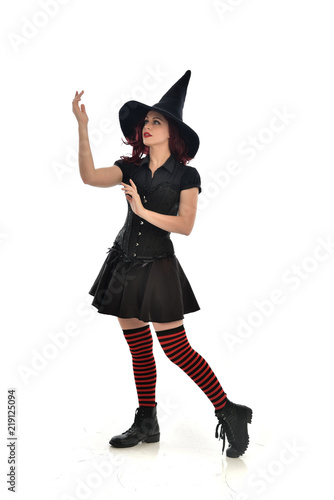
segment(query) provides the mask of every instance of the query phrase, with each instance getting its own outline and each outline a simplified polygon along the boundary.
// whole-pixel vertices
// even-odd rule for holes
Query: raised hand
[[[80,91],[79,95],[77,90],[74,98],[72,102],[72,109],[75,116],[76,117],[79,124],[87,124],[89,119],[86,112],[84,104],[81,104],[81,108],[80,110],[79,103],[79,102],[84,91]]]

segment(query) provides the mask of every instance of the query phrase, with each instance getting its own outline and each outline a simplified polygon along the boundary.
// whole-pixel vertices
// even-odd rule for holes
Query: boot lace
[[[134,422],[128,430],[122,433],[123,434],[125,434],[133,430],[134,430],[138,429],[138,425],[140,422],[141,416],[142,418],[143,412],[139,410],[141,409],[139,408],[137,408],[135,412],[135,417]]]
[[[234,437],[233,431],[225,415],[220,415],[218,416],[219,422],[216,427],[215,434],[215,438],[223,439],[223,445],[222,452],[224,452],[225,446],[225,437],[226,435],[229,442],[229,443],[233,443]],[[220,433],[218,434],[219,430],[219,426],[221,426],[220,429]]]

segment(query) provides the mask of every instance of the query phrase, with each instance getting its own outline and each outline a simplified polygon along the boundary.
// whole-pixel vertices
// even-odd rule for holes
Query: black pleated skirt
[[[91,288],[88,293],[94,297],[92,305],[97,308],[99,313],[112,315],[122,318],[137,318],[146,322],[167,322],[176,321],[184,318],[184,314],[197,311],[200,309],[190,284],[178,260],[175,255],[146,261],[125,259],[123,254],[112,246]]]

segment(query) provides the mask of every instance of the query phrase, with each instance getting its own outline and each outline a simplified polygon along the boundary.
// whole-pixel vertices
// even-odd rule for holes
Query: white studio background
[[[321,497],[330,490],[331,430],[329,418],[331,345],[334,323],[332,310],[334,268],[333,189],[333,16],[331,1],[247,0],[174,0],[164,3],[151,0],[119,2],[42,0],[7,2],[1,6],[2,61],[1,122],[2,151],[0,237],[1,289],[1,496],[8,495],[7,390],[15,387],[17,402],[17,499],[122,498],[158,493],[161,498],[211,491],[214,499],[292,498],[305,495]],[[221,444],[214,437],[215,420],[211,404],[185,375],[168,361],[154,337],[154,346],[158,369],[158,401],[166,439],[179,427],[201,444],[186,459],[176,444],[169,452],[173,459],[165,471],[156,466],[163,462],[163,442],[155,462],[148,462],[161,482],[152,480],[153,473],[131,468],[136,453],[145,463],[145,447],[114,455],[108,450],[109,437],[130,427],[137,402],[129,353],[116,318],[97,314],[88,292],[126,216],[126,201],[120,186],[108,190],[82,184],[77,163],[78,130],[71,103],[76,91],[84,90],[83,100],[89,117],[89,130],[95,168],[109,166],[128,150],[122,143],[117,110],[131,98],[153,105],[188,68],[192,73],[182,118],[201,136],[200,150],[191,164],[201,173],[202,185],[196,222],[190,237],[171,234],[177,256],[193,288],[202,310],[185,316],[184,323],[191,344],[208,360],[231,400],[254,408],[250,452],[232,464],[221,455]],[[116,473],[87,490],[74,490],[80,479],[83,483],[94,469],[91,460],[101,458],[114,461]],[[205,450],[213,449],[212,477],[203,474]],[[102,439],[89,449],[96,436]]]

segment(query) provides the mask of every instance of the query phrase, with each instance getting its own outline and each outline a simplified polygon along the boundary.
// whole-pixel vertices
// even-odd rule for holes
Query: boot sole
[[[248,407],[244,407],[246,408],[247,418],[247,423],[249,423],[249,425],[252,421],[253,411]]]
[[[155,443],[160,441],[160,433],[155,435],[154,435],[146,438],[137,442],[138,443],[129,444],[125,444],[121,442],[113,442],[111,439],[109,442],[110,445],[117,448],[122,448],[133,447],[143,442],[148,443]]]
[[[246,427],[247,441],[246,445],[242,452],[232,447],[232,449],[230,450],[226,449],[226,456],[230,458],[237,458],[243,455],[247,449],[249,444],[249,439],[247,427],[247,423],[251,425],[252,420],[253,412],[251,408],[247,407],[245,407],[246,416],[245,427]]]
[[[148,443],[155,443],[160,441],[160,432],[159,434],[151,436],[145,439],[143,442]]]

